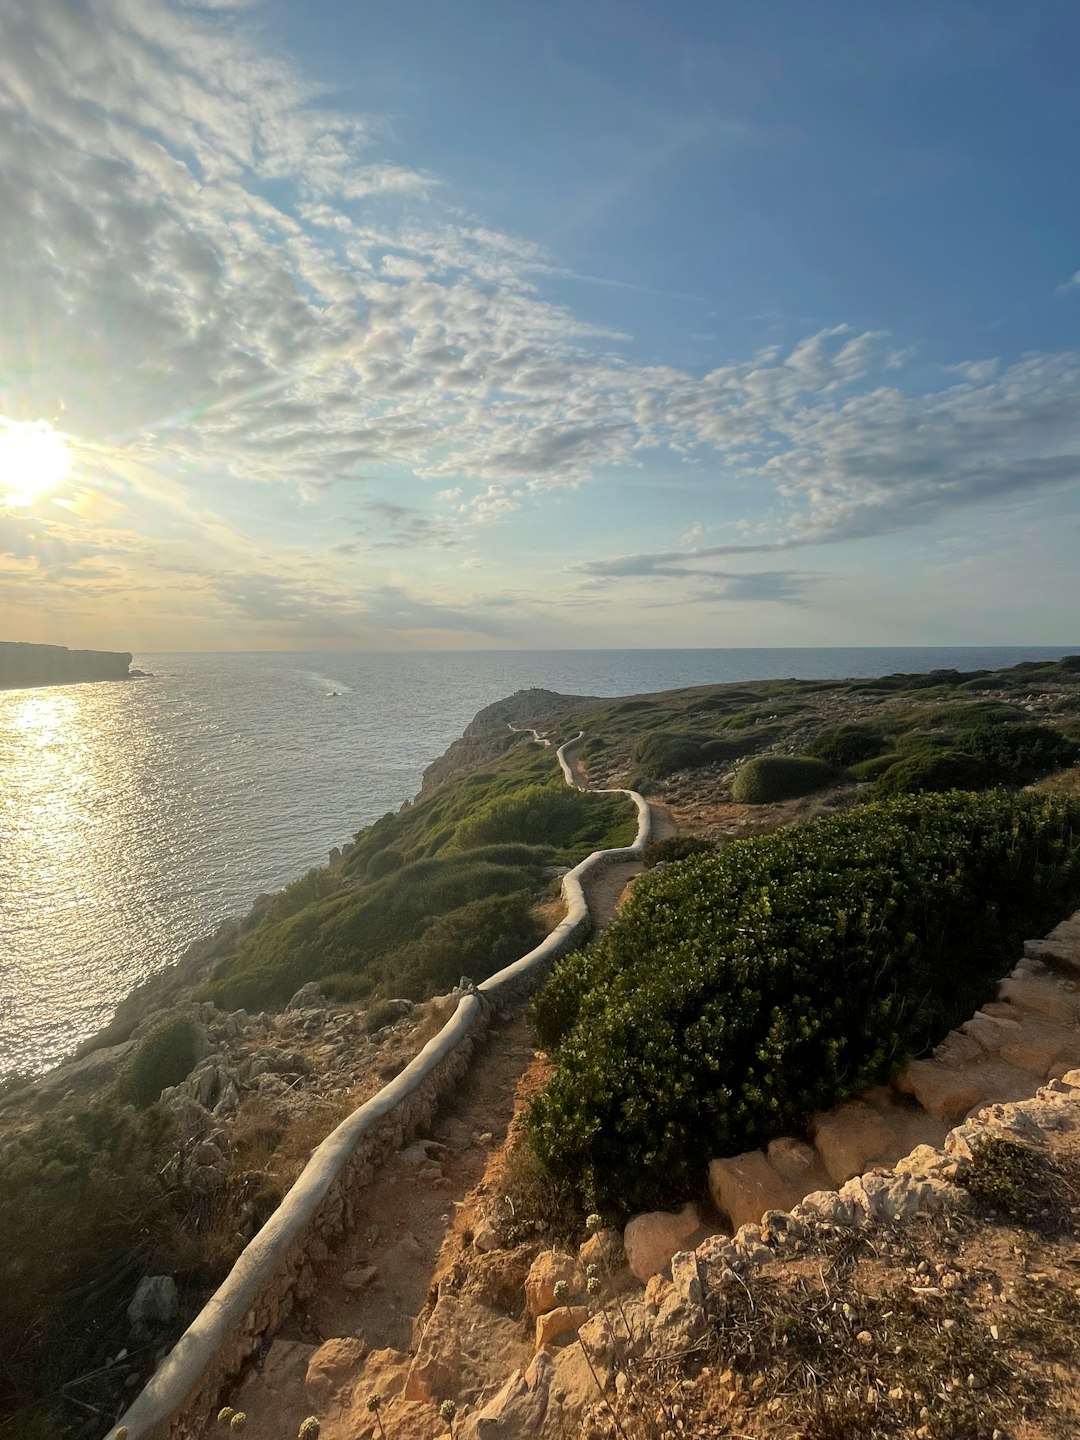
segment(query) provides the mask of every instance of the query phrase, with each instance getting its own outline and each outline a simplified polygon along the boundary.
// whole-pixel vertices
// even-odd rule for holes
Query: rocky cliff
[[[128,678],[132,657],[130,653],[84,650],[70,650],[66,647],[15,642],[0,642],[0,688],[25,687]]]

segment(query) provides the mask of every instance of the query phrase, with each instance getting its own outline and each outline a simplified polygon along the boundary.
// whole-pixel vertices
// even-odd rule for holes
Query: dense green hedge
[[[879,802],[796,829],[734,842],[715,855],[692,858],[639,882],[631,898],[594,947],[563,960],[532,1008],[539,1042],[557,1051],[555,1076],[532,1110],[530,1125],[538,1151],[557,1177],[574,1182],[585,1204],[622,1212],[673,1202],[699,1189],[709,1157],[735,1153],[800,1124],[802,1118],[884,1079],[895,1064],[932,1043],[989,997],[993,981],[1012,965],[1022,940],[1061,918],[1080,897],[1080,803],[994,791]]]
[[[835,783],[840,778],[832,766],[822,760],[807,756],[762,756],[749,761],[738,771],[732,786],[732,799],[738,803],[761,804],[781,801],[809,794]]]

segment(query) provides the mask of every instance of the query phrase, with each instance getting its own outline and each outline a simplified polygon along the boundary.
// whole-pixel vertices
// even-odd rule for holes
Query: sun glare
[[[22,423],[0,420],[0,493],[9,505],[28,506],[61,483],[67,474],[71,463],[71,452],[64,438],[45,421]]]

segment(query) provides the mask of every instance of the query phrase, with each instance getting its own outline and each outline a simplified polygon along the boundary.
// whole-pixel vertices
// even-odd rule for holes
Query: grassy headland
[[[798,833],[701,851],[649,880],[603,940],[559,969],[537,1012],[562,1012],[547,1037],[560,1059],[544,1123],[551,1136],[564,1106],[565,1134],[545,1152],[582,1182],[598,1171],[588,1132],[618,1110],[611,1179],[634,1170],[648,1199],[657,1157],[674,1156],[679,1133],[704,1105],[736,1147],[822,1097],[798,1083],[808,1055],[837,1095],[887,1068],[893,1056],[931,1043],[985,982],[1014,936],[1075,899],[1080,657],[992,672],[904,675],[850,682],[777,681],[687,689],[611,700],[527,692],[485,710],[428,774],[416,801],[361,832],[340,862],[314,870],[200,947],[171,975],[147,984],[85,1051],[129,1041],[119,1065],[102,1063],[90,1092],[71,1097],[65,1070],[41,1083],[10,1083],[0,1095],[0,1419],[22,1436],[103,1430],[74,1381],[90,1374],[113,1404],[101,1365],[125,1343],[124,1311],[141,1274],[175,1274],[190,1311],[239,1249],[235,1201],[250,1207],[256,1148],[279,1141],[280,1117],[248,1121],[248,1139],[224,1144],[233,1167],[225,1189],[197,1198],[175,1176],[184,1140],[153,1092],[182,1078],[194,1052],[169,1007],[190,997],[275,1011],[310,979],[342,1004],[362,1005],[379,1023],[387,1000],[438,994],[464,974],[478,981],[530,947],[548,925],[559,872],[592,850],[630,842],[634,811],[624,798],[576,793],[562,783],[553,752],[508,723],[549,728],[556,743],[584,729],[583,760],[594,784],[644,788],[670,806],[685,833],[667,847],[811,820]],[[631,1077],[651,1047],[660,1056],[668,1099],[642,1122],[669,1131],[637,1135],[621,1097],[590,1089],[600,1059]],[[935,856],[941,858],[933,912],[945,926],[932,945],[910,919]],[[918,796],[954,786],[1015,789],[1032,783],[1064,800]],[[745,954],[730,938],[752,909],[763,948]],[[976,965],[951,917],[954,905],[985,945]],[[809,1031],[785,1036],[757,1022],[778,1008]],[[695,1188],[683,1159],[661,1186]],[[853,811],[851,826],[812,818],[833,810]],[[844,893],[814,885],[834,868]],[[879,1041],[886,1020],[900,1037],[890,1050]],[[870,933],[883,983],[867,971]],[[776,1063],[799,1060],[778,1089]],[[900,795],[890,811],[863,802]],[[263,1196],[245,1224],[261,1224]],[[952,974],[953,939],[965,960]],[[642,937],[657,946],[645,968]],[[305,1131],[301,1157],[321,1135]],[[889,985],[908,970],[918,984]],[[152,1348],[135,1363],[151,1368]]]

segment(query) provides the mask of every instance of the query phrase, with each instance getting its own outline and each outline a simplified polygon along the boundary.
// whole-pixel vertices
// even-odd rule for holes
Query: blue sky
[[[1080,14],[1072,4],[638,3],[284,3],[280,0],[0,0],[0,468],[0,608],[6,637],[142,649],[1073,642],[1080,531],[1080,94],[1074,81]],[[46,486],[3,437],[41,420],[64,435],[71,466]]]

